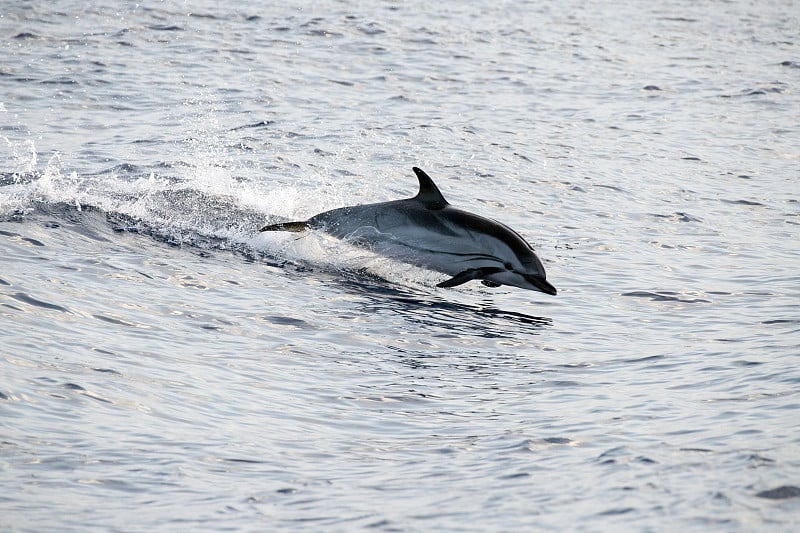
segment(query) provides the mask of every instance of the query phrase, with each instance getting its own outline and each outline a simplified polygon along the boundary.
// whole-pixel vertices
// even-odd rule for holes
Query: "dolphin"
[[[488,287],[507,285],[556,295],[557,289],[546,280],[545,269],[531,246],[515,231],[502,223],[453,207],[447,202],[431,178],[421,169],[412,167],[419,181],[419,192],[413,198],[339,208],[320,213],[304,221],[278,223],[265,226],[260,231],[279,231],[300,232],[308,230],[320,230],[332,236],[386,257],[452,276],[436,286],[443,288],[455,287],[472,280],[480,280]]]

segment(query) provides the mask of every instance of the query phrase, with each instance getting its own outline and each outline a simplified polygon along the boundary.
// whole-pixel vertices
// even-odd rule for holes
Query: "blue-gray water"
[[[797,2],[518,2],[210,2],[57,2],[0,2],[0,529],[15,531],[353,530],[400,531],[630,530],[793,531],[800,523],[800,68],[800,12]],[[332,207],[406,197],[415,194],[414,164],[428,171],[452,204],[506,222],[533,243],[559,296],[473,283],[454,289],[436,289],[443,276],[374,257],[319,235],[263,235],[256,228],[274,219],[306,217]]]

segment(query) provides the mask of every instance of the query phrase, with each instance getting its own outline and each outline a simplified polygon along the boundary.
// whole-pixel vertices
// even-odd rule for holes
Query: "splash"
[[[273,181],[235,149],[230,129],[221,125],[215,106],[200,102],[189,102],[187,106],[203,109],[187,118],[188,138],[182,142],[181,160],[168,164],[158,163],[149,167],[126,163],[92,173],[67,170],[65,162],[70,158],[55,151],[42,166],[35,142],[28,139],[21,141],[2,138],[11,155],[11,170],[0,184],[0,221],[64,216],[73,219],[75,213],[99,211],[113,231],[141,233],[171,245],[209,250],[228,250],[253,258],[268,258],[309,268],[340,272],[369,272],[381,278],[408,284],[436,285],[437,277],[429,272],[396,263],[313,232],[302,236],[264,235],[257,230],[267,223],[307,217],[323,210],[359,200],[351,197],[354,189],[364,188],[364,180],[354,175],[346,185],[340,179],[332,179],[331,169],[314,167],[307,173],[308,167],[293,160],[270,168],[280,175]]]

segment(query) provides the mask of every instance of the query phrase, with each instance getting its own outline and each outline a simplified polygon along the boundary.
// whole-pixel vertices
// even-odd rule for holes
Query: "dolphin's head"
[[[510,269],[504,268],[502,270],[486,275],[484,279],[497,284],[517,287],[526,289],[539,291],[551,295],[557,295],[557,289],[548,282],[545,277],[543,268],[530,272],[525,272],[523,269],[515,268]],[[506,267],[511,266],[507,264]]]
[[[507,232],[502,241],[509,246],[502,265],[484,277],[488,281],[504,285],[539,291],[551,295],[557,295],[557,289],[546,280],[546,273],[543,265],[530,245],[522,237],[512,230],[503,227]],[[502,254],[498,253],[495,259],[499,261]]]
[[[474,278],[485,280],[487,285],[495,284],[512,286],[554,295],[558,292],[546,279],[545,269],[531,245],[519,234],[509,227],[497,221],[447,206],[436,214],[438,220],[445,220],[447,229],[451,231],[443,241],[452,250],[449,254],[468,258]],[[433,224],[425,224],[430,228]]]

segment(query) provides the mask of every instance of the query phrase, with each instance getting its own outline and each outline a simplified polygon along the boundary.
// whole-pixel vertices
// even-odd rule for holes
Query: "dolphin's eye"
[[[513,269],[513,265],[511,263],[507,262],[505,263],[504,264],[504,268],[508,270],[512,270]]]

